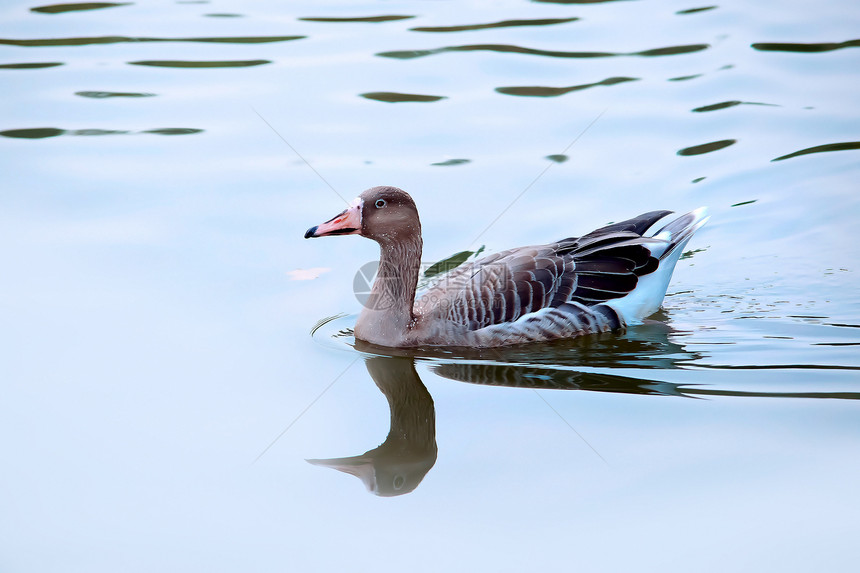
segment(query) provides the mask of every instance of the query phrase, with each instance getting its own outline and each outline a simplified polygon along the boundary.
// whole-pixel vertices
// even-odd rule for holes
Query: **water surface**
[[[0,242],[3,262],[0,439],[6,462],[0,476],[0,567],[5,571],[198,571],[465,570],[854,571],[860,462],[860,296],[855,228],[860,212],[860,113],[857,106],[860,12],[853,2],[734,2],[712,5],[678,2],[496,2],[307,2],[37,3],[14,0],[0,6]],[[349,333],[358,312],[357,273],[377,257],[375,245],[356,236],[303,241],[305,229],[331,217],[364,188],[392,184],[410,191],[421,209],[427,264],[567,237],[653,209],[689,210],[705,204],[713,215],[680,261],[662,311],[648,324],[609,336],[502,350],[393,352],[356,343]]]

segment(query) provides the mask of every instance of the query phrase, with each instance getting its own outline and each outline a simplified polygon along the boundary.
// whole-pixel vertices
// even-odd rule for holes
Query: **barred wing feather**
[[[672,227],[674,222],[660,230],[667,236],[649,237],[641,235],[670,211],[654,211],[629,220],[607,226],[578,238],[569,238],[548,245],[524,247],[500,252],[460,267],[443,276],[437,284],[416,298],[415,315],[454,322],[471,331],[515,321],[544,309],[556,309],[568,303],[577,303],[589,307],[627,296],[637,287],[640,277],[653,273],[660,265],[659,256],[670,251],[670,234],[676,229],[682,229],[690,223],[682,216],[683,223]]]

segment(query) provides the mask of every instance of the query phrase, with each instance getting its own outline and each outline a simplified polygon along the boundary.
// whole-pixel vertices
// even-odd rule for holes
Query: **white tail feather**
[[[708,221],[706,208],[702,207],[674,219],[651,236],[657,243],[647,243],[654,257],[660,260],[657,270],[640,278],[635,289],[626,296],[603,303],[614,309],[624,320],[629,325],[641,323],[643,319],[657,311],[660,307],[664,298],[676,264],[683,252],[684,247],[696,231]]]

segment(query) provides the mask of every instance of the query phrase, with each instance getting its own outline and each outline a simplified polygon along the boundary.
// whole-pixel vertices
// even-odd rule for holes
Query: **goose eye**
[[[383,199],[378,199],[375,204],[376,207],[378,208],[382,208],[386,206],[386,201]]]

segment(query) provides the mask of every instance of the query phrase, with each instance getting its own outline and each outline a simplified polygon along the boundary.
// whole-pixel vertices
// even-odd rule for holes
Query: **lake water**
[[[2,386],[0,405],[0,569],[5,572],[298,571],[546,571],[853,571],[860,556],[860,288],[856,227],[860,213],[860,9],[852,0],[695,3],[690,1],[242,2],[237,0],[55,4],[7,0],[0,7],[0,218]],[[375,243],[355,237],[302,240],[305,229],[331,217],[364,188],[383,184],[405,188],[420,206],[428,264],[459,252],[549,242],[650,210],[709,207],[712,218],[690,243],[655,322],[619,333],[556,344],[472,353],[389,353],[357,344],[348,333],[359,310],[355,274],[378,255]]]

